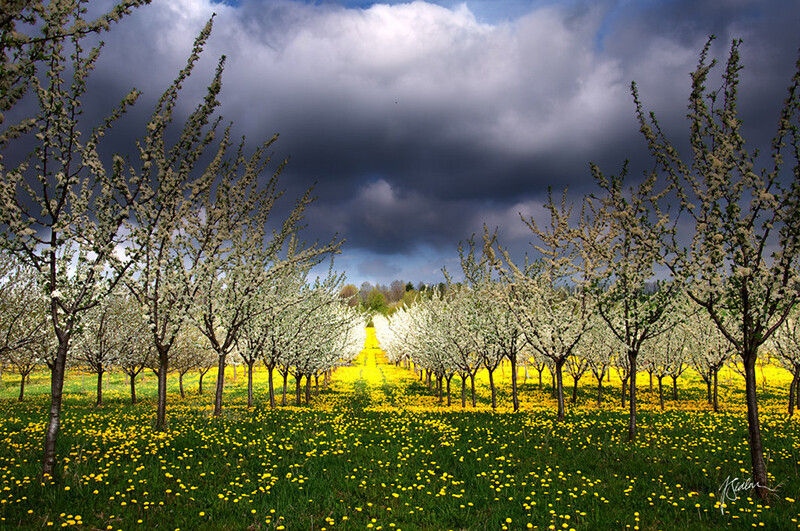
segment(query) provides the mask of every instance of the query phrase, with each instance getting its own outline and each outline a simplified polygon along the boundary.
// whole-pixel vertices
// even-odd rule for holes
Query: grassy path
[[[342,407],[349,407],[356,411],[373,410],[396,410],[414,406],[418,397],[416,393],[420,388],[411,372],[399,368],[387,362],[385,355],[380,349],[373,329],[368,327],[366,345],[375,348],[367,348],[349,365],[337,369],[333,390],[341,395],[350,397],[350,404],[338,403]]]

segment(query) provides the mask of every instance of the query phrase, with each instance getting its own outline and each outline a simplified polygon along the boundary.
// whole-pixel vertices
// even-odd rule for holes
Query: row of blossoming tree
[[[579,383],[587,377],[594,378],[596,406],[603,407],[606,386],[615,372],[621,384],[619,399],[622,409],[626,408],[631,375],[630,364],[624,346],[598,314],[556,314],[551,306],[542,306],[532,313],[524,314],[524,327],[507,305],[520,303],[502,292],[507,286],[496,282],[477,291],[463,285],[451,286],[446,294],[418,298],[413,306],[403,308],[389,318],[377,314],[373,319],[378,336],[390,362],[411,369],[438,397],[439,401],[452,405],[451,383],[454,376],[460,381],[462,407],[466,405],[469,392],[472,405],[476,405],[475,376],[485,369],[488,380],[492,407],[498,407],[495,373],[503,363],[510,362],[517,370],[511,373],[511,399],[514,410],[519,409],[516,378],[524,373],[525,382],[538,372],[538,387],[543,388],[543,373],[549,372],[559,420],[565,418],[566,386],[572,384],[570,403],[577,403]],[[706,385],[707,402],[714,412],[719,412],[719,377],[723,367],[743,377],[745,372],[734,349],[707,314],[697,311],[684,295],[665,317],[664,331],[643,343],[637,370],[648,374],[650,391],[656,395],[661,410],[665,410],[665,396],[679,401],[678,380],[693,370]],[[800,375],[800,311],[795,310],[776,331],[760,354],[760,367],[772,363],[790,372],[793,377],[789,387],[788,414],[792,416],[800,398],[796,388]],[[577,337],[568,333],[571,315],[577,317],[585,330]],[[552,304],[550,297],[540,296],[540,304]],[[568,290],[550,296],[570,298]],[[573,308],[586,310],[573,299]]]
[[[253,370],[261,362],[267,371],[270,406],[275,407],[275,371],[283,378],[282,406],[287,404],[288,377],[292,375],[297,390],[305,377],[308,403],[312,382],[318,392],[320,376],[326,387],[332,370],[340,363],[356,356],[363,346],[365,338],[364,315],[345,304],[335,292],[341,285],[342,276],[332,276],[312,282],[300,276],[293,281],[271,286],[269,291],[261,294],[260,307],[241,332],[231,353],[235,371],[238,364],[247,370],[248,408],[253,406]],[[122,287],[105,297],[82,317],[81,331],[74,338],[66,366],[96,375],[96,404],[103,404],[104,376],[115,371],[124,374],[129,381],[131,402],[137,403],[137,378],[145,371],[152,371],[158,378],[161,368],[146,320],[136,299]],[[46,300],[36,290],[34,273],[27,267],[3,253],[4,280],[0,287],[0,328],[4,340],[0,344],[0,368],[9,369],[20,376],[19,400],[23,401],[26,380],[37,367],[54,367],[57,342],[48,325]],[[218,355],[201,328],[202,321],[190,309],[185,326],[181,327],[170,351],[167,370],[177,375],[180,395],[185,399],[184,378],[190,371],[198,371],[198,394],[203,394],[203,377],[218,365]]]
[[[790,393],[793,405],[798,383],[798,299],[800,284],[800,59],[792,77],[768,157],[746,148],[737,111],[737,92],[740,72],[739,41],[733,41],[720,86],[709,90],[705,85],[716,62],[708,59],[713,36],[703,49],[692,82],[688,111],[691,157],[685,161],[662,130],[654,114],[644,112],[635,83],[631,86],[640,128],[656,164],[632,186],[626,162],[619,175],[607,176],[596,165],[591,166],[599,191],[584,198],[577,213],[564,197],[560,203],[548,198],[549,223],[544,226],[523,217],[535,240],[536,260],[515,261],[488,230],[480,247],[472,239],[460,255],[465,282],[445,298],[431,298],[379,325],[391,356],[397,360],[408,358],[449,393],[451,377],[458,375],[462,381],[462,405],[466,379],[473,381],[481,367],[489,372],[493,406],[495,402],[492,372],[504,357],[515,367],[521,352],[549,365],[554,373],[559,419],[564,419],[563,368],[575,376],[590,368],[601,384],[604,372],[615,363],[628,386],[629,440],[637,436],[637,375],[643,367],[662,377],[678,377],[689,359],[714,389],[712,400],[716,404],[717,372],[729,359],[740,363],[744,379],[753,481],[760,498],[768,494],[757,395],[756,362],[770,346],[794,376]],[[512,399],[517,410],[516,370],[512,370]]]
[[[250,375],[249,400],[252,404],[252,368],[259,359],[269,368],[271,404],[275,404],[272,381],[274,371],[295,376],[298,398],[303,377],[309,384],[363,345],[363,320],[338,299],[343,279],[331,272],[321,280],[310,282],[309,271],[337,253],[341,242],[305,244],[301,236],[304,211],[313,199],[311,190],[284,207],[278,180],[286,161],[274,164],[270,150],[278,135],[253,148],[233,139],[232,125],[223,126],[218,110],[225,57],[221,58],[205,93],[181,125],[175,125],[179,95],[194,70],[212,28],[213,17],[199,34],[183,69],[163,93],[129,153],[106,155],[102,147],[108,131],[140,97],[134,88],[100,123],[89,123],[82,111],[88,82],[102,49],[94,37],[148,0],[125,0],[97,20],[88,20],[86,0],[10,2],[0,20],[0,112],[12,111],[21,118],[8,125],[0,114],[0,246],[3,250],[3,358],[25,375],[41,360],[51,368],[51,400],[44,444],[43,477],[52,476],[61,413],[63,385],[68,362],[80,363],[98,374],[98,394],[102,391],[102,374],[112,365],[129,374],[135,399],[135,376],[148,365],[158,376],[157,430],[166,428],[167,372],[193,365],[190,352],[199,348],[211,353],[218,372],[214,397],[214,415],[222,412],[225,367],[233,353],[245,360]]]

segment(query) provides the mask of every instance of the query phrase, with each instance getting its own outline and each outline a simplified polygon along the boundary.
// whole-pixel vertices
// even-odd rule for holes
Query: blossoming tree
[[[141,2],[127,2],[119,5],[96,24],[85,21],[86,2],[76,1],[58,2],[28,2],[0,23],[0,38],[5,46],[2,59],[0,111],[15,105],[26,91],[38,104],[35,116],[8,126],[0,137],[3,158],[0,162],[0,220],[2,246],[30,265],[37,273],[41,290],[48,295],[50,320],[58,343],[51,375],[51,402],[44,442],[42,475],[48,479],[54,471],[56,443],[61,417],[63,382],[69,347],[83,314],[115,287],[134,261],[134,255],[118,256],[117,249],[125,237],[121,228],[136,203],[141,200],[142,181],[123,172],[123,159],[116,155],[108,166],[101,159],[98,147],[108,129],[137,99],[139,92],[133,89],[104,120],[93,128],[83,120],[82,114],[88,79],[99,57],[100,47],[85,49],[83,37],[88,33],[103,30]],[[33,143],[33,149],[28,156],[6,168],[5,153],[18,146],[24,150]],[[27,23],[30,31],[18,31]]]
[[[628,438],[633,441],[637,434],[637,388],[638,358],[644,342],[664,332],[670,326],[663,318],[674,302],[680,284],[670,279],[657,281],[656,268],[664,263],[663,244],[674,234],[668,217],[651,208],[650,200],[664,193],[655,190],[657,182],[654,174],[649,175],[643,182],[626,190],[627,164],[618,176],[606,177],[597,166],[592,165],[592,172],[602,191],[602,195],[587,198],[582,213],[578,239],[592,265],[586,270],[592,275],[591,282],[595,292],[597,312],[624,347],[623,355],[627,358],[622,364],[629,384],[629,407]]]
[[[759,497],[765,499],[769,492],[757,399],[756,364],[760,349],[782,324],[800,297],[800,124],[800,58],[797,63],[778,120],[776,133],[770,144],[769,156],[762,155],[745,143],[738,108],[739,73],[742,68],[739,52],[741,41],[733,40],[719,89],[707,89],[706,82],[717,61],[707,59],[713,36],[703,49],[693,77],[688,109],[691,160],[685,161],[661,129],[653,113],[644,113],[634,84],[633,91],[641,130],[660,169],[675,188],[684,216],[691,225],[689,242],[684,246],[680,240],[665,241],[660,252],[675,256],[671,266],[674,276],[686,282],[688,296],[706,311],[721,333],[737,352],[744,366],[752,479]],[[786,169],[788,159],[792,167]]]
[[[550,212],[550,224],[544,227],[538,226],[534,218],[522,219],[539,242],[533,246],[543,256],[539,261],[529,262],[527,258],[522,266],[516,266],[507,251],[500,248],[504,260],[493,260],[506,280],[510,290],[509,306],[516,317],[525,339],[533,351],[550,360],[555,378],[557,405],[557,417],[560,422],[565,418],[563,379],[563,369],[568,360],[579,353],[579,346],[582,339],[594,323],[592,317],[595,310],[595,298],[588,288],[589,272],[592,262],[577,243],[575,230],[570,227],[572,207],[568,205],[565,192],[558,206],[549,195],[545,208]],[[491,246],[487,245],[486,252],[493,259]]]

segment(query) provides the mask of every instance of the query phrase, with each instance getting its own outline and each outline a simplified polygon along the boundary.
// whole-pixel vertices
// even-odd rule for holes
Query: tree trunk
[[[52,479],[53,472],[55,464],[55,449],[56,441],[60,424],[60,418],[66,359],[69,341],[69,334],[64,334],[59,337],[59,343],[53,368],[51,375],[51,403],[47,427],[45,437],[42,470],[43,479],[47,480]]]
[[[98,365],[97,379],[96,400],[96,405],[98,406],[102,405],[103,393],[103,386],[102,388],[103,380],[103,376],[104,372],[102,363]]]
[[[630,370],[630,384],[629,407],[629,427],[628,440],[632,441],[636,438],[637,432],[636,416],[637,416],[636,378],[637,374],[637,361],[638,351],[629,351],[628,355]]]
[[[707,389],[707,401],[709,405],[713,404],[712,395],[712,379],[710,373],[709,376],[707,380],[706,379]]]
[[[288,376],[288,372],[282,373],[283,379],[282,401],[281,403],[282,407],[287,405],[287,394]]]
[[[627,376],[622,379],[621,394],[621,405],[622,409],[626,409],[627,384],[629,379],[629,376]]]
[[[758,408],[755,363],[757,356],[757,351],[743,354],[745,374],[747,412],[752,469],[756,492],[759,498],[765,501],[768,497],[766,466],[763,455],[763,447]]]
[[[329,389],[328,388],[329,382],[329,372],[327,369],[324,373],[323,388],[325,390]]]
[[[220,416],[222,412],[222,405],[223,395],[226,364],[226,353],[220,353],[218,359],[218,372],[216,382],[214,409],[214,416]]]
[[[542,374],[544,370],[544,369],[543,365],[541,368],[537,367],[538,375],[539,387],[540,389],[543,388]]]
[[[559,422],[565,420],[565,405],[563,389],[563,379],[562,370],[565,359],[560,357],[555,364],[556,393],[558,408],[557,415],[557,419]]]
[[[466,408],[466,377],[465,375],[461,375],[462,382],[461,391],[461,404],[462,408]]]
[[[304,376],[306,376],[305,395],[305,403],[308,404],[310,403],[311,385],[311,374],[309,373]]]
[[[672,375],[671,377],[673,381],[673,400],[677,401],[678,399],[677,382],[678,376]]]
[[[446,377],[447,404],[449,408],[452,405],[451,394],[451,383],[452,375],[448,376],[450,377]]]
[[[438,405],[443,403],[443,388],[442,381],[443,377],[441,375],[437,375],[436,379],[437,389],[437,401]]]
[[[166,421],[166,405],[167,391],[168,355],[167,349],[160,349],[159,354],[159,369],[157,373],[158,390],[156,431],[165,431]]]
[[[651,370],[648,371],[649,375],[649,385],[650,393],[652,394],[654,389],[653,382],[653,371]]]
[[[577,400],[577,394],[578,384],[580,377],[578,376],[573,376],[574,383],[573,387],[573,391],[571,399],[571,404],[576,404]]]
[[[600,408],[602,403],[602,382],[604,375],[605,374],[601,373],[598,379],[598,387],[597,400],[597,404],[598,408]]]
[[[471,403],[473,408],[476,407],[476,400],[475,379],[475,373],[471,371],[470,375],[471,387]]]
[[[203,393],[203,379],[205,375],[205,372],[199,370],[198,394],[198,395],[202,395]]]
[[[516,371],[512,371],[512,401],[513,411],[518,412],[519,408],[518,385]],[[514,354],[509,356],[510,364],[511,362],[512,367],[516,367],[517,363],[517,356],[515,352]],[[540,388],[541,386],[541,372],[540,374]]]
[[[130,384],[131,400],[131,404],[135,405],[137,402],[135,382],[136,375],[132,374],[130,376]]]
[[[488,371],[489,380],[491,392],[491,405],[494,410],[497,406],[496,401],[496,391],[493,376],[494,369],[487,369]]]
[[[795,406],[796,395],[798,392],[798,382],[800,382],[800,365],[795,365],[795,368],[792,381],[790,385],[788,405],[788,416],[792,417],[794,412]]]
[[[23,373],[21,376],[19,396],[18,399],[19,403],[24,401],[24,396],[25,384],[26,384],[25,380],[25,376]]]
[[[248,408],[253,408],[253,367],[255,360],[247,362],[248,378]]]
[[[179,372],[179,389],[181,397],[181,399],[185,399],[185,395],[183,383],[184,372]]]
[[[718,374],[719,368],[715,367],[713,370],[713,392],[712,399],[713,410],[716,414],[719,412],[718,403]]]
[[[268,378],[269,396],[270,406],[273,410],[276,406],[275,402],[274,389],[274,383],[273,376],[274,366],[268,366]]]

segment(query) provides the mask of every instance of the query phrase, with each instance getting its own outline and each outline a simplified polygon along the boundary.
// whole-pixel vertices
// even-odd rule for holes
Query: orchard
[[[276,135],[251,143],[221,116],[225,55],[218,58],[202,90],[192,84],[212,34],[216,14],[199,31],[180,68],[124,148],[110,130],[137,106],[142,92],[133,88],[101,117],[93,106],[90,84],[104,45],[98,41],[150,1],[125,0],[106,12],[85,0],[12,2],[0,12],[0,421],[0,528],[158,529],[691,529],[800,527],[800,435],[796,413],[800,400],[800,61],[795,67],[766,153],[746,143],[738,106],[742,41],[732,40],[724,66],[712,59],[715,37],[708,38],[691,77],[688,144],[674,141],[632,82],[633,109],[652,164],[643,176],[631,176],[627,161],[615,175],[591,163],[592,191],[577,199],[548,191],[542,217],[520,215],[531,253],[522,257],[487,226],[458,245],[457,271],[441,269],[445,281],[434,287],[394,281],[391,306],[378,287],[359,293],[334,266],[345,240],[307,238],[316,191],[281,179],[290,161],[275,158]],[[397,199],[389,186],[377,202]]]

